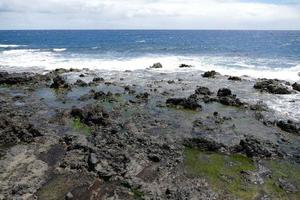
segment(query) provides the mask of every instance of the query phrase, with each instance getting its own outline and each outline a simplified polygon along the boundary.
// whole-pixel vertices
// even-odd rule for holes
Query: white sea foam
[[[59,53],[65,49],[60,49],[57,51],[47,51],[36,49],[15,49],[0,52],[0,66],[19,68],[27,68],[38,67],[50,70],[56,68],[68,68],[72,67],[77,68],[86,68],[106,70],[129,70],[146,69],[154,63],[158,62],[162,63],[163,67],[162,69],[155,69],[155,70],[167,72],[181,71],[198,70],[204,71],[215,70],[225,75],[239,75],[237,76],[247,75],[256,78],[275,78],[293,81],[299,81],[300,63],[289,63],[291,67],[287,68],[281,67],[274,68],[273,66],[280,66],[279,62],[285,64],[289,61],[284,61],[268,59],[258,59],[243,57],[211,56],[197,56],[153,55],[149,55],[141,57],[127,58],[123,58],[107,57],[107,55],[98,55],[93,57],[89,55],[76,54],[70,55],[69,54],[63,55]],[[183,63],[193,65],[193,68],[180,69],[178,66]]]
[[[62,52],[68,50],[65,48],[54,48],[53,51],[56,52]]]
[[[137,40],[136,43],[145,43],[147,41],[145,40]]]
[[[15,48],[20,47],[24,47],[27,45],[23,45],[9,44],[0,44],[0,48]]]

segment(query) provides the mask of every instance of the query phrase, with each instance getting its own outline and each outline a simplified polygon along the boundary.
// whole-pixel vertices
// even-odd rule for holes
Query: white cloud
[[[275,4],[243,2],[236,0],[138,0],[35,0],[0,0],[0,28],[4,29],[7,28],[107,28],[111,29],[126,28],[165,28],[169,29],[173,28],[192,29],[300,29],[300,4]]]

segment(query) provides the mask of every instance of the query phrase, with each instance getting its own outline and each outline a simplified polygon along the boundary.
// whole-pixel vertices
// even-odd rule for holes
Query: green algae
[[[252,197],[256,195],[255,187],[251,187],[248,183],[244,182],[240,172],[246,170],[255,170],[255,166],[252,160],[242,155],[224,155],[216,153],[212,153],[202,152],[198,150],[189,148],[185,150],[185,167],[186,171],[190,176],[203,177],[207,179],[210,183],[214,190],[218,190],[223,187],[224,192],[228,192],[234,196],[239,197],[245,199],[252,199]]]
[[[91,133],[91,128],[85,124],[81,122],[82,121],[78,118],[72,118],[71,121],[70,126],[76,131],[81,133],[85,135],[90,135]]]
[[[300,192],[292,193],[288,193],[278,186],[278,182],[279,178],[284,178],[295,185],[299,188],[300,182],[300,168],[298,164],[291,161],[279,160],[263,160],[262,164],[266,167],[271,170],[271,176],[264,179],[265,183],[261,185],[252,184],[242,177],[241,171],[252,171],[256,170],[255,163],[250,159],[242,155],[237,154],[229,155],[224,155],[219,153],[205,152],[195,149],[187,148],[185,151],[185,170],[188,175],[194,177],[201,177],[206,179],[214,190],[220,192],[223,194],[229,194],[236,198],[250,200],[255,199],[259,196],[265,194],[272,199],[280,199],[293,200],[300,199]]]

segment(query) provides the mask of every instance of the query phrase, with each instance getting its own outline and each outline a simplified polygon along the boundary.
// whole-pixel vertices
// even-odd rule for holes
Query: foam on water
[[[9,44],[0,44],[0,48],[15,48],[20,47],[24,47],[27,45],[23,45]]]
[[[61,52],[66,51],[66,48],[54,48],[53,51],[56,52]]]
[[[295,62],[294,63],[286,60],[280,60],[256,58],[229,56],[210,56],[206,55],[192,56],[164,55],[156,55],[150,54],[137,57],[115,57],[104,55],[102,55],[67,54],[64,47],[59,49],[53,49],[53,51],[37,49],[19,49],[7,50],[0,52],[0,65],[2,69],[9,68],[20,69],[23,71],[27,69],[38,68],[49,70],[57,68],[86,68],[104,70],[118,70],[122,71],[127,70],[131,70],[146,69],[154,63],[161,62],[164,68],[155,70],[165,71],[164,72],[202,70],[201,71],[215,70],[225,75],[235,75],[240,76],[245,75],[256,78],[275,78],[292,81],[299,81],[300,64]],[[194,66],[192,68],[180,69],[178,66],[183,63]],[[290,67],[280,67],[282,63],[283,66],[288,64]]]

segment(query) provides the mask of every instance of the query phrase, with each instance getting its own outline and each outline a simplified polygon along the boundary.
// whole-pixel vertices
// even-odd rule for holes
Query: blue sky
[[[0,0],[0,29],[259,29],[300,30],[300,0],[257,0],[253,1],[247,0]]]

